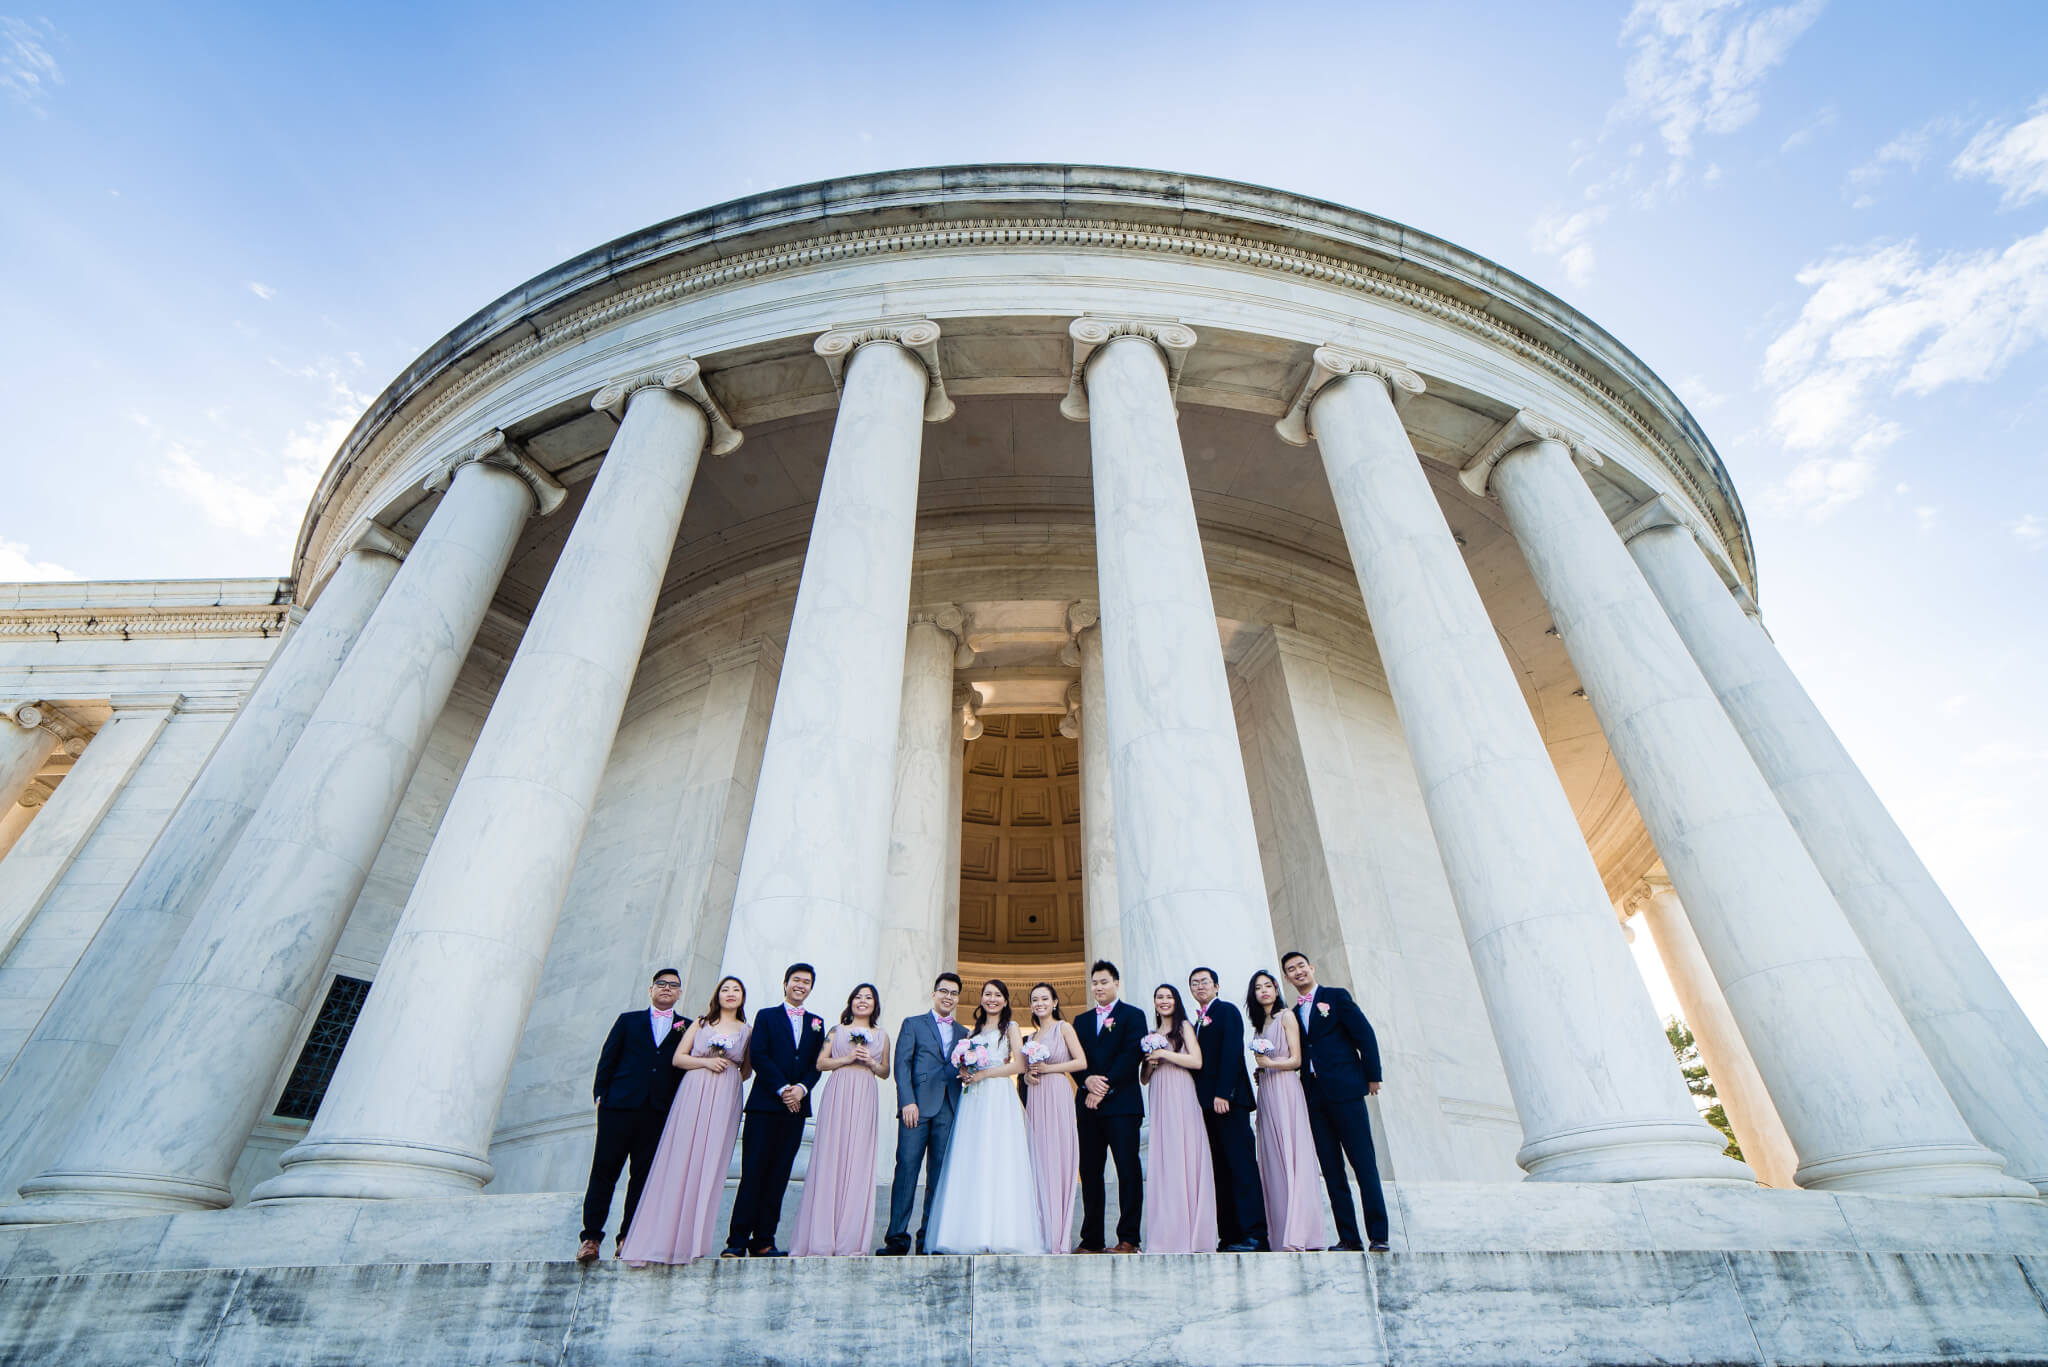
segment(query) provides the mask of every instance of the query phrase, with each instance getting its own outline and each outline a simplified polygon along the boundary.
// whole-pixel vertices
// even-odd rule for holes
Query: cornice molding
[[[474,463],[488,465],[508,471],[527,484],[535,500],[535,516],[546,517],[561,507],[568,496],[563,486],[527,455],[523,447],[498,429],[494,429],[439,462],[422,485],[429,494],[447,489],[462,466]]]
[[[1581,438],[1563,426],[1528,409],[1522,409],[1509,418],[1495,435],[1458,474],[1459,483],[1477,497],[1487,497],[1492,473],[1502,460],[1521,447],[1544,441],[1557,442],[1566,446],[1574,459],[1594,467],[1605,464],[1604,458]]]
[[[632,395],[643,389],[660,389],[679,393],[697,405],[704,414],[710,430],[708,448],[713,455],[725,455],[737,449],[744,440],[743,433],[732,425],[725,411],[707,389],[699,363],[693,357],[683,356],[675,360],[613,380],[598,391],[591,400],[593,410],[607,412],[617,421],[623,422]]]
[[[1275,423],[1275,431],[1282,440],[1296,446],[1306,446],[1312,434],[1309,419],[1313,401],[1326,386],[1335,380],[1349,375],[1364,375],[1379,379],[1384,385],[1392,403],[1398,408],[1410,398],[1425,393],[1425,384],[1416,372],[1395,362],[1326,344],[1313,352],[1310,373],[1286,414]]]
[[[1063,416],[1073,421],[1088,422],[1089,406],[1085,381],[1086,365],[1098,351],[1117,338],[1136,337],[1148,341],[1161,353],[1167,372],[1169,391],[1177,411],[1179,386],[1187,352],[1197,343],[1195,330],[1175,320],[1083,315],[1068,326],[1072,347],[1072,364],[1068,390],[1059,407]]]
[[[170,609],[143,607],[112,607],[89,610],[53,611],[21,610],[0,612],[0,640],[47,638],[51,641],[180,637],[273,637],[282,634],[291,617],[285,605],[255,609],[239,606],[208,609],[182,606]]]
[[[843,377],[853,355],[861,346],[877,343],[892,343],[901,347],[922,362],[927,372],[927,390],[923,412],[925,422],[942,423],[953,417],[956,407],[946,392],[940,366],[937,344],[941,332],[938,324],[926,318],[884,319],[836,325],[816,338],[813,350],[825,363],[835,392],[843,392]]]

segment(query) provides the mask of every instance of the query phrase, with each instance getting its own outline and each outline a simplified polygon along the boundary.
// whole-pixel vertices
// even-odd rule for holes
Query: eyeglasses
[[[656,980],[652,985],[658,989],[663,989],[680,990],[681,985],[679,981],[666,980]]]

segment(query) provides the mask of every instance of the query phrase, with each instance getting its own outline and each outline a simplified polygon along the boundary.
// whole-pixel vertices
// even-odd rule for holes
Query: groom
[[[953,1018],[963,984],[956,974],[945,971],[934,981],[931,1011],[904,1019],[897,1033],[893,1063],[900,1124],[896,1138],[890,1221],[879,1256],[900,1256],[910,1252],[909,1220],[917,1192],[919,1169],[924,1167],[924,1212],[916,1236],[916,1251],[923,1254],[932,1203],[948,1153],[961,1089],[960,1074],[950,1061],[952,1048],[967,1033]]]
[[[1295,1008],[1301,1027],[1304,1061],[1302,1075],[1311,1133],[1339,1236],[1335,1251],[1362,1251],[1357,1219],[1343,1165],[1348,1157],[1366,1205],[1366,1232],[1371,1252],[1388,1252],[1389,1217],[1378,1172],[1364,1097],[1380,1092],[1382,1073],[1376,1038],[1367,1019],[1346,990],[1318,985],[1313,964],[1298,950],[1282,956],[1281,971],[1298,991]]]
[[[822,1018],[802,1008],[815,980],[815,970],[805,962],[785,969],[782,1004],[757,1015],[747,1051],[755,1076],[744,1107],[741,1178],[723,1257],[785,1257],[773,1244],[782,1205],[810,1111],[810,1097],[821,1076],[818,1061],[825,1037]]]
[[[1076,1098],[1083,1218],[1077,1253],[1103,1253],[1106,1197],[1104,1174],[1105,1158],[1113,1154],[1119,1183],[1120,1209],[1114,1253],[1138,1253],[1143,1202],[1139,1131],[1144,1111],[1139,1075],[1147,1017],[1140,1009],[1118,1000],[1121,980],[1114,964],[1102,959],[1091,966],[1090,985],[1096,1008],[1081,1015],[1073,1024],[1086,1061]]]

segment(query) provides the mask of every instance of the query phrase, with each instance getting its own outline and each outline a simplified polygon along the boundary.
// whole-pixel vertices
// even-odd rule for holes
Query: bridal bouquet
[[[1249,1047],[1254,1054],[1263,1057],[1273,1054],[1275,1047],[1274,1042],[1263,1037],[1255,1037],[1250,1043]]]
[[[1144,1035],[1140,1042],[1142,1052],[1146,1055],[1172,1048],[1171,1041],[1161,1033],[1154,1032]]]
[[[987,1044],[969,1038],[956,1044],[951,1055],[951,1061],[956,1067],[969,1074],[977,1074],[993,1066],[993,1057]]]
[[[1023,1054],[1027,1062],[1034,1064],[1042,1064],[1048,1061],[1050,1056],[1049,1046],[1034,1039],[1023,1044]]]

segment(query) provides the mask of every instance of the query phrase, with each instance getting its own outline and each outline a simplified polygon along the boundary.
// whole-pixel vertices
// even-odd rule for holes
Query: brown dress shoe
[[[580,1244],[575,1260],[580,1264],[589,1264],[597,1261],[600,1256],[600,1247],[598,1241],[590,1239],[583,1239]]]
[[[1126,1241],[1119,1243],[1109,1250],[1113,1254],[1135,1254],[1141,1252],[1138,1246]]]
[[[1078,1246],[1072,1251],[1078,1255],[1100,1255],[1106,1252],[1104,1249],[1099,1247]]]

